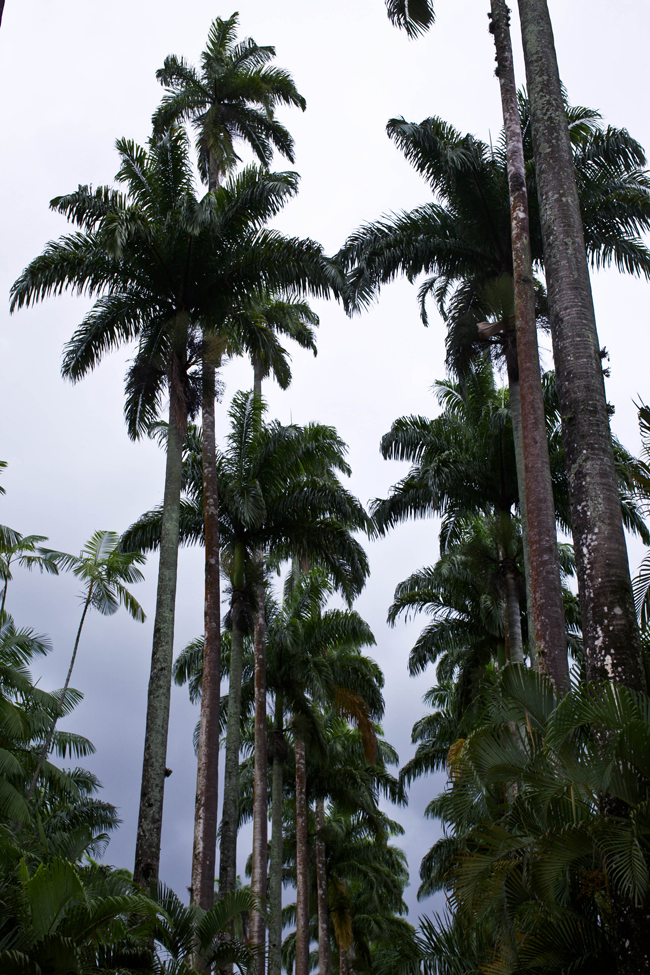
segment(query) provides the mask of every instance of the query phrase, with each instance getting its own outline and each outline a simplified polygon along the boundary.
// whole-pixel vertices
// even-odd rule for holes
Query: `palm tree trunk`
[[[530,554],[530,548],[525,488],[523,442],[521,420],[521,407],[520,390],[518,378],[512,378],[510,366],[508,364],[509,394],[510,410],[513,432],[521,524],[525,579],[529,653],[533,668],[537,670],[537,660],[531,577]]]
[[[504,0],[491,0],[492,31],[495,40],[506,144],[510,203],[518,374],[520,396],[526,530],[525,545],[529,544],[529,556],[526,570],[529,575],[532,601],[532,621],[537,649],[543,667],[549,674],[558,690],[566,688],[568,680],[566,636],[553,495],[540,373],[530,243],[528,206],[524,157],[509,27],[509,12]]]
[[[179,405],[175,400],[174,390],[170,386],[170,406],[167,447],[165,486],[161,527],[160,555],[150,677],[148,691],[143,767],[134,870],[134,881],[147,888],[158,881],[169,714],[171,690],[175,606],[177,575],[183,432],[178,425]]]
[[[502,565],[504,579],[505,599],[504,612],[505,634],[506,647],[508,651],[507,658],[512,664],[523,664],[523,644],[521,626],[521,610],[515,569],[504,554],[501,544],[499,544],[499,559]],[[512,533],[510,527],[511,516],[509,512],[501,511],[498,516],[502,525],[504,537],[510,538]]]
[[[268,772],[267,717],[267,704],[265,639],[266,633],[264,600],[265,588],[263,581],[258,587],[258,614],[255,628],[254,645],[254,761],[253,836],[251,890],[261,904],[266,900],[267,870]],[[263,916],[258,911],[251,911],[250,932],[251,944],[258,947],[257,966],[258,975],[265,975],[265,924]]]
[[[267,875],[268,764],[268,758],[266,702],[266,651],[265,636],[266,632],[264,599],[265,589],[263,580],[257,589],[258,609],[254,640],[254,762],[253,835],[251,890],[261,903],[266,899]],[[258,975],[265,975],[265,923],[262,915],[254,910],[251,914],[250,932],[251,944],[258,947],[257,965]],[[262,365],[258,355],[253,358],[254,374],[254,396],[261,400]],[[262,573],[264,569],[264,554],[259,552],[259,562]]]
[[[281,975],[282,910],[283,840],[283,765],[287,751],[283,732],[284,710],[283,695],[279,690],[276,694],[273,745],[272,784],[271,790],[272,818],[271,852],[269,874],[269,899],[270,903],[268,975]]]
[[[325,824],[324,800],[319,798],[316,802],[316,864],[317,886],[318,924],[319,965],[319,975],[330,975],[331,969],[329,927],[329,914],[327,904],[327,874],[326,851],[323,835]]]
[[[349,975],[348,952],[346,948],[341,944],[339,944],[339,975]]]
[[[583,631],[589,679],[614,679],[640,691],[646,689],[615,471],[598,340],[569,135],[556,58],[552,28],[546,0],[518,0],[529,97],[552,335],[566,458]]]
[[[308,881],[308,840],[306,760],[305,743],[301,733],[297,729],[294,736],[295,761],[296,846],[296,944],[295,975],[309,975],[309,904]]]
[[[235,549],[235,566],[233,574],[233,591],[231,604],[232,624],[231,653],[224,781],[224,794],[221,827],[219,892],[220,897],[235,890],[236,876],[237,835],[239,820],[239,760],[241,729],[241,690],[245,617],[244,592],[244,546],[238,543]]]
[[[61,706],[63,705],[70,682],[80,640],[81,634],[87,613],[90,606],[94,585],[91,582],[84,605],[76,637],[70,664],[62,691],[61,698]],[[41,751],[35,771],[26,794],[26,800],[29,801],[35,789],[41,769],[49,753],[53,736],[57,725],[59,714],[56,714],[54,718],[45,742]]]
[[[204,360],[203,367],[202,441],[203,490],[205,555],[204,648],[198,751],[192,870],[192,901],[204,910],[211,908],[214,898],[214,883],[216,872],[216,847],[218,812],[218,779],[219,757],[221,661],[220,624],[220,554],[215,432],[215,367]]]
[[[507,568],[505,572],[506,612],[510,658],[510,662],[514,664],[524,664],[521,628],[521,613],[517,581],[514,571]]]

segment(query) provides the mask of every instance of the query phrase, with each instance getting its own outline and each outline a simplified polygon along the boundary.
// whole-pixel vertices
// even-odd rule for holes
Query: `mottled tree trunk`
[[[268,975],[281,975],[282,914],[283,837],[283,763],[286,758],[287,750],[283,732],[284,709],[282,692],[278,692],[276,696],[274,729],[272,741],[272,751],[273,755],[271,797],[272,809],[272,827],[269,878],[269,904],[270,910]]]
[[[170,409],[168,431],[165,484],[161,528],[160,554],[150,676],[148,692],[142,782],[136,845],[134,876],[135,882],[147,888],[158,881],[160,852],[172,670],[175,605],[178,553],[180,499],[182,472],[182,445],[184,430],[179,429],[178,420],[181,409],[175,399],[174,389],[170,387]]]
[[[558,690],[566,688],[568,680],[566,636],[553,495],[540,373],[530,242],[528,205],[523,147],[509,28],[509,13],[504,0],[491,0],[492,28],[495,41],[506,142],[510,206],[518,375],[520,397],[527,534],[532,612],[532,620],[538,654]]]
[[[341,944],[339,944],[339,975],[349,975],[348,952],[346,948]]]
[[[305,743],[301,733],[296,731],[294,737],[295,759],[295,795],[296,817],[296,944],[295,975],[309,975],[309,902],[308,879],[308,831],[306,758]]]
[[[597,333],[569,135],[556,58],[552,28],[546,0],[518,0],[528,88],[553,345],[566,458],[584,640],[589,679],[614,679],[640,691],[646,689],[614,464]]]
[[[216,870],[216,845],[218,813],[219,722],[221,671],[218,493],[216,469],[215,420],[215,367],[204,361],[203,367],[202,445],[204,534],[205,542],[204,649],[199,732],[192,871],[192,901],[206,911],[213,905]]]
[[[316,866],[317,888],[318,926],[319,975],[330,975],[331,967],[329,926],[329,913],[327,903],[327,872],[326,849],[323,837],[325,822],[324,800],[319,798],[316,802]]]
[[[264,600],[265,587],[263,582],[257,587],[258,613],[255,629],[254,646],[254,762],[253,837],[251,889],[262,904],[266,899],[267,878],[268,764],[266,689],[266,668],[265,639],[266,633]],[[250,932],[251,945],[259,947],[260,952],[256,960],[258,975],[264,975],[266,930],[263,916],[258,911],[251,911]]]
[[[219,896],[234,891],[236,882],[237,835],[239,820],[239,760],[241,729],[241,689],[243,658],[244,621],[245,617],[244,592],[233,584],[231,653],[224,781],[224,794],[221,826]]]

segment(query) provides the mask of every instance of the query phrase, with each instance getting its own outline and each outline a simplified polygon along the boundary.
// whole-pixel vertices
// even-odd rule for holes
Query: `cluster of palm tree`
[[[69,289],[90,296],[94,304],[64,349],[63,376],[76,383],[120,345],[134,348],[124,386],[128,436],[157,438],[166,458],[163,502],[138,518],[121,536],[97,531],[78,558],[43,547],[47,539],[0,527],[0,841],[2,845],[0,959],[7,972],[253,971],[256,975],[390,973],[648,972],[647,912],[650,894],[648,623],[650,601],[647,564],[631,587],[624,529],[650,543],[644,516],[650,491],[647,457],[636,460],[611,433],[588,275],[589,263],[650,277],[650,188],[643,149],[625,130],[603,126],[598,112],[570,105],[559,81],[546,0],[519,0],[528,91],[517,91],[505,0],[490,0],[505,129],[494,147],[434,116],[416,124],[392,118],[387,134],[431,187],[433,202],[362,227],[330,258],[314,240],[286,236],[268,225],[298,190],[298,174],[268,170],[276,150],[293,163],[294,140],[275,114],[278,106],[306,107],[290,75],[273,64],[275,49],[237,38],[238,14],[213,22],[199,69],[172,55],[156,75],[165,91],[146,147],[118,139],[118,188],[81,186],[50,204],[75,227],[31,262],[12,287],[13,311]],[[284,390],[292,380],[285,338],[315,352],[314,296],[339,299],[349,314],[363,310],[398,273],[419,284],[420,312],[426,325],[431,297],[445,325],[449,379],[435,384],[439,415],[398,418],[380,443],[384,458],[410,462],[410,471],[368,513],[340,480],[351,473],[341,437],[324,424],[288,425],[267,419],[261,384],[271,375]],[[84,770],[59,769],[49,757],[90,754],[91,743],[57,727],[81,697],[70,682],[87,612],[126,609],[136,621],[145,616],[127,586],[140,580],[146,553],[157,550],[159,564],[134,875],[94,862],[118,822],[115,809],[94,796],[98,783]],[[440,517],[439,558],[398,585],[387,620],[424,612],[431,618],[409,655],[410,673],[435,665],[436,683],[425,698],[430,710],[413,728],[416,755],[396,775],[397,755],[381,734],[383,674],[366,652],[375,638],[353,606],[370,572],[358,535],[381,536],[409,517]],[[27,667],[49,648],[45,640],[17,627],[4,608],[13,567],[72,573],[83,582],[82,613],[63,689],[49,694],[35,686]],[[201,705],[196,731],[197,779],[189,907],[158,881],[172,680]],[[446,890],[450,911],[413,929],[405,920],[406,857],[391,841],[403,832],[385,805],[406,803],[406,786],[425,773],[447,770],[447,787],[427,807],[445,833],[422,858],[420,895]],[[178,552],[180,544],[201,544],[205,553],[204,633],[173,658]],[[241,355],[251,360],[252,387],[233,396],[222,446],[214,433],[223,366]],[[432,0],[385,0],[389,18],[415,38],[435,22]],[[249,887],[236,876],[239,829],[252,819]],[[551,331],[555,370],[541,374],[537,329]],[[219,804],[219,745],[224,744],[223,799]],[[253,152],[258,164],[241,166],[240,145]],[[640,404],[642,432],[649,433],[650,411]],[[295,904],[285,904],[285,885],[296,887]],[[285,572],[281,594],[271,583]],[[222,583],[229,606],[222,619]]]

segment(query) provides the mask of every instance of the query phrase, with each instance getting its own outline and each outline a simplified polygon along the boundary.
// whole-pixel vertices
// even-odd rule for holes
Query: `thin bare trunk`
[[[254,641],[254,709],[255,741],[254,758],[253,839],[251,889],[262,904],[266,899],[267,875],[268,767],[266,692],[266,667],[265,640],[266,632],[264,598],[265,587],[263,581],[257,589],[258,609]],[[260,953],[257,958],[257,975],[265,975],[265,920],[259,912],[252,911],[250,921],[250,931],[251,945],[259,947]]]
[[[233,587],[232,608],[232,628],[230,676],[224,781],[224,793],[221,828],[219,891],[220,897],[235,890],[236,876],[237,836],[239,820],[239,760],[241,729],[241,689],[243,658],[244,617],[245,611],[243,590]]]
[[[283,835],[283,765],[287,755],[287,748],[283,731],[284,709],[282,692],[276,693],[274,729],[272,741],[273,762],[272,767],[272,826],[269,883],[270,918],[269,925],[269,954],[268,971],[269,975],[281,975],[282,914]]]
[[[516,572],[516,567],[504,551],[501,543],[498,544],[500,568],[503,574],[504,586],[504,635],[506,650],[506,658],[510,663],[523,664],[523,645],[521,625],[521,611]],[[511,516],[509,511],[503,511],[497,514],[504,538],[511,538],[512,534],[511,523]]]
[[[514,664],[523,664],[523,647],[521,629],[521,614],[517,579],[513,569],[505,568],[505,598],[510,657],[510,662]]]
[[[295,794],[296,816],[296,944],[295,975],[309,975],[309,904],[308,881],[308,837],[306,760],[305,743],[301,733],[297,730],[294,736],[295,758]]]
[[[171,688],[178,551],[180,502],[182,471],[182,446],[184,430],[179,429],[178,422],[181,410],[170,384],[170,410],[168,430],[165,487],[161,527],[160,555],[150,677],[149,681],[141,793],[137,834],[134,873],[135,882],[147,888],[158,881],[169,716]]]
[[[61,706],[63,705],[70,682],[84,623],[90,604],[94,587],[91,583],[84,605],[69,667],[61,695]],[[49,753],[53,737],[60,714],[56,714],[53,720],[45,742],[41,751],[36,768],[26,795],[26,800],[29,801],[35,789],[41,769]]]
[[[199,732],[192,871],[192,901],[207,911],[213,904],[216,868],[216,848],[218,813],[218,785],[220,718],[221,653],[220,630],[220,550],[218,512],[218,492],[216,468],[215,417],[215,367],[204,360],[203,370],[202,442],[203,498],[205,553],[204,648]]]
[[[532,618],[538,654],[558,690],[566,688],[568,680],[566,636],[553,495],[540,373],[530,242],[529,219],[524,157],[509,27],[509,14],[505,0],[491,0],[492,29],[495,41],[506,143],[510,205],[518,374],[520,394],[527,532],[530,555],[530,584],[532,599]]]
[[[528,88],[552,335],[566,459],[583,631],[589,679],[614,679],[640,691],[646,689],[617,485],[597,333],[580,210],[566,116],[556,58],[552,28],[546,0],[518,0]]]
[[[324,800],[319,798],[316,802],[316,865],[317,887],[318,925],[319,975],[330,975],[331,967],[329,926],[329,913],[327,903],[327,867],[325,842],[323,836],[325,821]]]
[[[339,944],[339,975],[349,975],[348,952],[346,948],[341,944]]]
[[[512,423],[515,452],[522,536],[526,592],[526,603],[529,653],[532,667],[537,670],[537,657],[535,636],[530,561],[530,551],[525,490],[523,442],[521,423],[521,409],[520,390],[518,378],[512,379],[508,368],[510,412]]]

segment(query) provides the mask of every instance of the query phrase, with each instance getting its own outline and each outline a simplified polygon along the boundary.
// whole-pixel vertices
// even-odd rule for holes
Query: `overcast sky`
[[[382,0],[276,1],[240,0],[241,34],[277,48],[277,64],[291,71],[309,107],[281,115],[295,139],[301,191],[274,224],[285,232],[317,239],[332,253],[360,223],[428,201],[428,189],[385,136],[386,120],[399,115],[416,122],[435,114],[487,141],[500,129],[500,105],[491,36],[487,33],[488,0],[438,0],[436,26],[415,43],[389,25]],[[108,184],[119,168],[113,141],[122,135],[144,143],[161,91],[154,74],[169,52],[197,61],[213,17],[229,17],[234,6],[200,0],[180,4],[165,0],[7,0],[0,35],[0,81],[4,150],[0,158],[0,293],[6,297],[12,282],[47,241],[67,231],[66,220],[48,212],[48,200],[83,183]],[[61,350],[89,306],[86,300],[65,296],[10,317],[6,300],[0,307],[1,458],[8,461],[0,520],[21,532],[47,535],[53,547],[76,553],[96,529],[122,530],[162,498],[164,458],[154,444],[129,442],[122,418],[123,378],[129,350],[107,357],[95,373],[75,387],[60,379]],[[403,474],[403,465],[381,461],[379,439],[398,415],[435,412],[429,386],[444,375],[444,329],[434,314],[428,330],[419,321],[414,288],[400,281],[386,289],[371,312],[350,321],[335,304],[319,303],[318,358],[295,351],[293,386],[284,394],[268,383],[269,416],[302,423],[312,420],[333,424],[350,447],[351,489],[365,502],[384,493]],[[157,565],[153,557],[136,592],[149,617],[142,626],[122,612],[113,618],[89,617],[72,681],[86,696],[67,726],[90,737],[98,751],[87,763],[105,784],[104,797],[118,806],[125,824],[109,846],[108,861],[131,868],[135,836]],[[600,109],[608,123],[627,127],[644,146],[650,145],[647,105],[647,39],[650,34],[650,6],[642,0],[556,0],[550,3],[562,77],[572,101]],[[411,680],[405,667],[409,650],[423,621],[389,630],[384,621],[396,582],[437,557],[436,523],[427,521],[405,525],[370,547],[372,575],[357,605],[377,636],[374,655],[386,673],[386,735],[405,762],[413,752],[409,728],[423,712],[421,697],[434,675]],[[595,276],[593,281],[600,340],[612,354],[608,396],[616,408],[612,427],[629,448],[639,449],[633,398],[649,399],[646,284],[608,271]],[[189,881],[195,777],[192,731],[197,715],[184,690],[173,689],[161,874],[180,894]],[[6,603],[18,623],[51,635],[55,650],[38,671],[46,688],[62,685],[80,611],[74,580],[32,576],[18,570]],[[395,815],[404,824],[412,879],[408,899],[413,917],[426,908],[415,901],[419,861],[437,835],[438,826],[421,818],[424,807],[442,783],[428,779],[412,790],[410,806]],[[202,631],[202,552],[188,549],[180,554],[175,651]],[[248,366],[236,362],[223,372],[228,391],[217,422],[223,433],[228,398],[252,382]],[[524,81],[517,21],[512,25],[519,83]],[[633,570],[643,554],[636,543],[630,549]],[[274,168],[291,168],[280,157]]]

